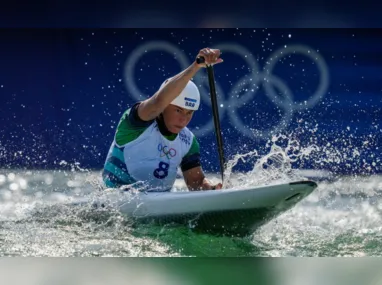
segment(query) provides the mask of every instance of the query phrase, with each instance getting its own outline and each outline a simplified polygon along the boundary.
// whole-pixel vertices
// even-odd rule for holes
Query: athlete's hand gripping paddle
[[[211,98],[212,108],[214,120],[215,130],[218,147],[219,156],[220,160],[220,164],[222,180],[222,185],[224,181],[224,179],[225,163],[226,165],[224,154],[223,143],[219,117],[216,92],[214,75],[213,66],[208,64],[206,66],[208,76],[210,92]],[[204,63],[205,61],[204,57],[198,57],[195,61],[199,64]]]

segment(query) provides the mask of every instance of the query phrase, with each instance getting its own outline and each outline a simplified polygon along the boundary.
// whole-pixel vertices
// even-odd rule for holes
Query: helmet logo
[[[196,105],[194,104],[198,101],[196,99],[192,99],[187,97],[184,98],[185,102],[185,106],[189,107],[193,107],[192,108]]]

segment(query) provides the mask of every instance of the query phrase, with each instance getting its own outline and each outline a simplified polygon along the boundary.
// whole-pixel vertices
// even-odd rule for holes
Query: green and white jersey
[[[200,165],[200,156],[199,145],[194,135],[188,128],[184,128],[180,133],[176,135],[164,136],[161,132],[157,121],[145,122],[139,119],[137,112],[138,103],[124,113],[118,125],[116,133],[105,162],[103,174],[103,179],[107,187],[116,187],[131,184],[137,182],[143,182],[150,191],[168,191],[172,188],[176,178],[178,166],[184,171]]]

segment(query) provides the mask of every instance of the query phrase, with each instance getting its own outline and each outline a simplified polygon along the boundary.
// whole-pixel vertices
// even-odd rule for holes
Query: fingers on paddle
[[[203,49],[199,51],[199,53],[197,57],[203,57],[204,59],[204,63],[202,64],[203,66],[217,64],[223,62],[223,61],[220,57],[221,53],[219,49],[213,49],[206,47],[208,48],[203,48]]]

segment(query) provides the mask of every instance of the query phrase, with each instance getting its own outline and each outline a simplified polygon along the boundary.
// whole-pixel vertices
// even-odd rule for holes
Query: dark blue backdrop
[[[214,66],[226,154],[228,158],[237,153],[244,153],[256,148],[261,154],[269,151],[267,143],[272,134],[282,133],[298,139],[305,147],[316,143],[322,149],[303,161],[296,161],[296,167],[328,169],[343,173],[368,173],[381,172],[382,100],[382,42],[380,30],[312,29],[92,29],[2,29],[0,33],[0,92],[1,96],[0,115],[0,167],[52,168],[61,167],[63,161],[80,163],[81,167],[98,169],[102,166],[121,113],[134,102],[152,95],[163,81],[191,63],[200,49],[207,46],[221,48],[224,63]],[[205,170],[218,171],[219,167],[205,70],[201,70],[195,80],[200,87],[204,100],[200,111],[195,114],[190,127],[199,137]],[[249,165],[242,164],[238,169],[246,170]]]

